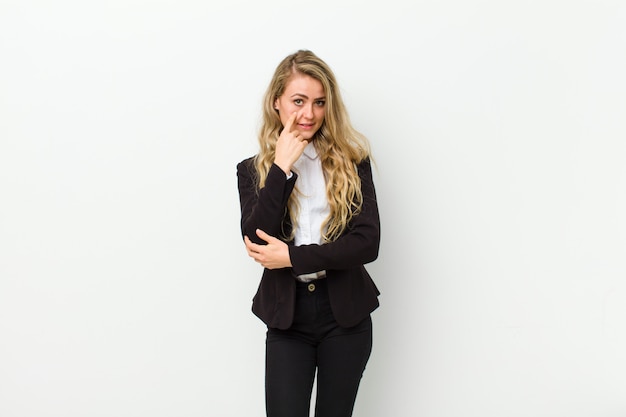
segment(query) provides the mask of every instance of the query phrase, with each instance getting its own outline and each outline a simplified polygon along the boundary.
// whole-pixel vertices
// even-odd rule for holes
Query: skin
[[[299,159],[307,145],[313,138],[323,123],[325,112],[325,94],[321,82],[307,75],[296,73],[289,80],[282,95],[275,100],[274,105],[280,117],[283,129],[277,141],[276,146],[274,163],[279,166],[288,176],[294,163]],[[292,267],[287,244],[281,240],[269,235],[258,228],[256,232],[258,237],[268,243],[264,245],[255,244],[245,235],[244,240],[248,255],[264,267],[270,269]]]
[[[275,100],[274,107],[277,111],[284,128],[276,144],[276,150],[275,163],[288,174],[293,164],[300,157],[308,143],[312,140],[324,121],[325,111],[325,93],[321,82],[307,75],[296,73],[289,80],[282,95]]]
[[[290,267],[292,266],[289,254],[288,247],[286,243],[270,235],[257,228],[256,232],[257,236],[266,242],[266,245],[261,245],[251,242],[247,236],[244,237],[246,248],[248,255],[265,268],[270,269],[276,269]]]

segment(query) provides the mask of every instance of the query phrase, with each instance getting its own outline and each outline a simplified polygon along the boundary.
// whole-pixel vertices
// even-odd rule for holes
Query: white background
[[[334,68],[355,126],[370,138],[377,163],[375,177],[382,219],[381,257],[368,267],[381,291],[381,308],[374,313],[375,343],[354,413],[361,417],[626,417],[626,4],[622,1],[312,1],[67,1],[0,0],[0,416],[127,417],[263,416],[264,325],[249,312],[261,269],[246,256],[239,233],[239,208],[235,163],[256,152],[261,97],[279,60],[301,47],[313,50]]]

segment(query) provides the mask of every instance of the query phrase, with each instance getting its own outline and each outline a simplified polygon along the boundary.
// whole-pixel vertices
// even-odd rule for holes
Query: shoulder
[[[361,175],[366,174],[367,176],[367,174],[371,175],[372,167],[372,162],[370,158],[371,157],[367,157],[362,160],[361,161],[356,163],[357,172]]]
[[[250,173],[255,172],[256,168],[255,167],[255,161],[256,155],[247,158],[243,160],[237,164],[237,171],[239,174],[246,173]]]
[[[250,166],[254,166],[256,155],[255,155],[247,158],[246,158],[237,164],[237,167],[244,166],[248,167]]]
[[[255,161],[255,156],[253,156],[243,160],[237,164],[236,169],[236,173],[238,180],[240,189],[243,188],[251,187],[257,182],[256,179],[258,175],[257,173]]]
[[[366,168],[370,168],[371,166],[371,158],[368,156],[364,158],[361,161],[356,163],[357,167],[359,168],[363,167]]]

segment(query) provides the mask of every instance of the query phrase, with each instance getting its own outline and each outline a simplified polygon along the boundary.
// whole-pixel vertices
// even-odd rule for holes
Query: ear
[[[279,99],[277,97],[274,102],[274,109],[278,111],[279,110],[278,107],[278,103]]]

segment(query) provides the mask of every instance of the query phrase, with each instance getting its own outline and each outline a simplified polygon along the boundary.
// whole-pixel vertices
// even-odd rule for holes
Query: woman
[[[317,371],[316,417],[338,417],[351,416],[360,380],[371,351],[372,341],[371,312],[378,307],[378,291],[363,265],[377,259],[379,244],[379,217],[370,164],[369,146],[366,139],[351,126],[335,77],[328,65],[310,51],[299,51],[287,57],[278,65],[264,98],[263,121],[259,136],[260,148],[258,155],[238,163],[237,170],[241,209],[241,227],[248,255],[265,268],[251,309],[268,326],[266,344],[266,407],[268,417],[308,417],[313,382]]]

